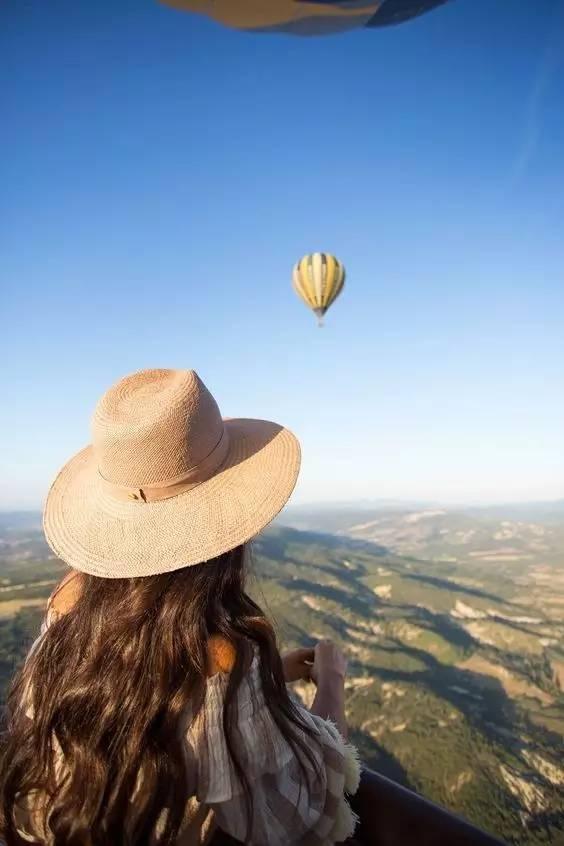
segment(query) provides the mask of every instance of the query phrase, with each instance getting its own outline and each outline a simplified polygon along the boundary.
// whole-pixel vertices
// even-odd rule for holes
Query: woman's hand
[[[311,675],[312,667],[314,660],[314,648],[300,648],[288,652],[282,655],[282,661],[285,681],[289,683],[301,680],[311,681]]]
[[[319,641],[314,650],[314,656],[313,665],[311,669],[311,678],[318,687],[326,683],[342,685],[346,676],[347,664],[347,660],[341,650],[330,640]]]

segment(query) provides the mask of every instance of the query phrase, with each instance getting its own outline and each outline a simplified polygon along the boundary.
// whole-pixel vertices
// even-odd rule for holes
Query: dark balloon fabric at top
[[[160,0],[166,4],[185,11],[207,15],[223,25],[242,30],[257,32],[287,33],[306,36],[336,33],[360,27],[374,28],[403,23],[448,2],[448,0],[296,0]]]

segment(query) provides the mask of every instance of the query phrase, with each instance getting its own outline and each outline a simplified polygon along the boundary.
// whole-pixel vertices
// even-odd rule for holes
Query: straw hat
[[[93,444],[82,450],[64,466],[49,491],[44,514],[44,529],[49,544],[56,555],[76,570],[107,578],[151,576],[207,561],[251,539],[278,514],[292,493],[299,471],[301,448],[291,432],[274,423],[248,419],[223,420],[215,400],[193,370],[144,370],[121,380],[104,395],[97,406],[93,421]]]

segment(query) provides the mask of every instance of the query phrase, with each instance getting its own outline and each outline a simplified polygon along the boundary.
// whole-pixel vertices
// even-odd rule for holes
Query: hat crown
[[[224,426],[216,401],[195,372],[190,370],[152,369],[138,372],[121,380],[104,394],[96,408],[92,422],[94,450],[99,471],[104,479],[117,485],[140,487],[159,484],[182,476],[200,464],[214,449],[222,437]]]

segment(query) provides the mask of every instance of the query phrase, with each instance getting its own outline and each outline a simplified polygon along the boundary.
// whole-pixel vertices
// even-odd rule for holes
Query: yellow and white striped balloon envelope
[[[345,267],[333,254],[317,252],[305,256],[294,266],[292,278],[294,290],[300,298],[318,317],[319,325],[322,325],[324,315],[342,291],[345,283]]]

